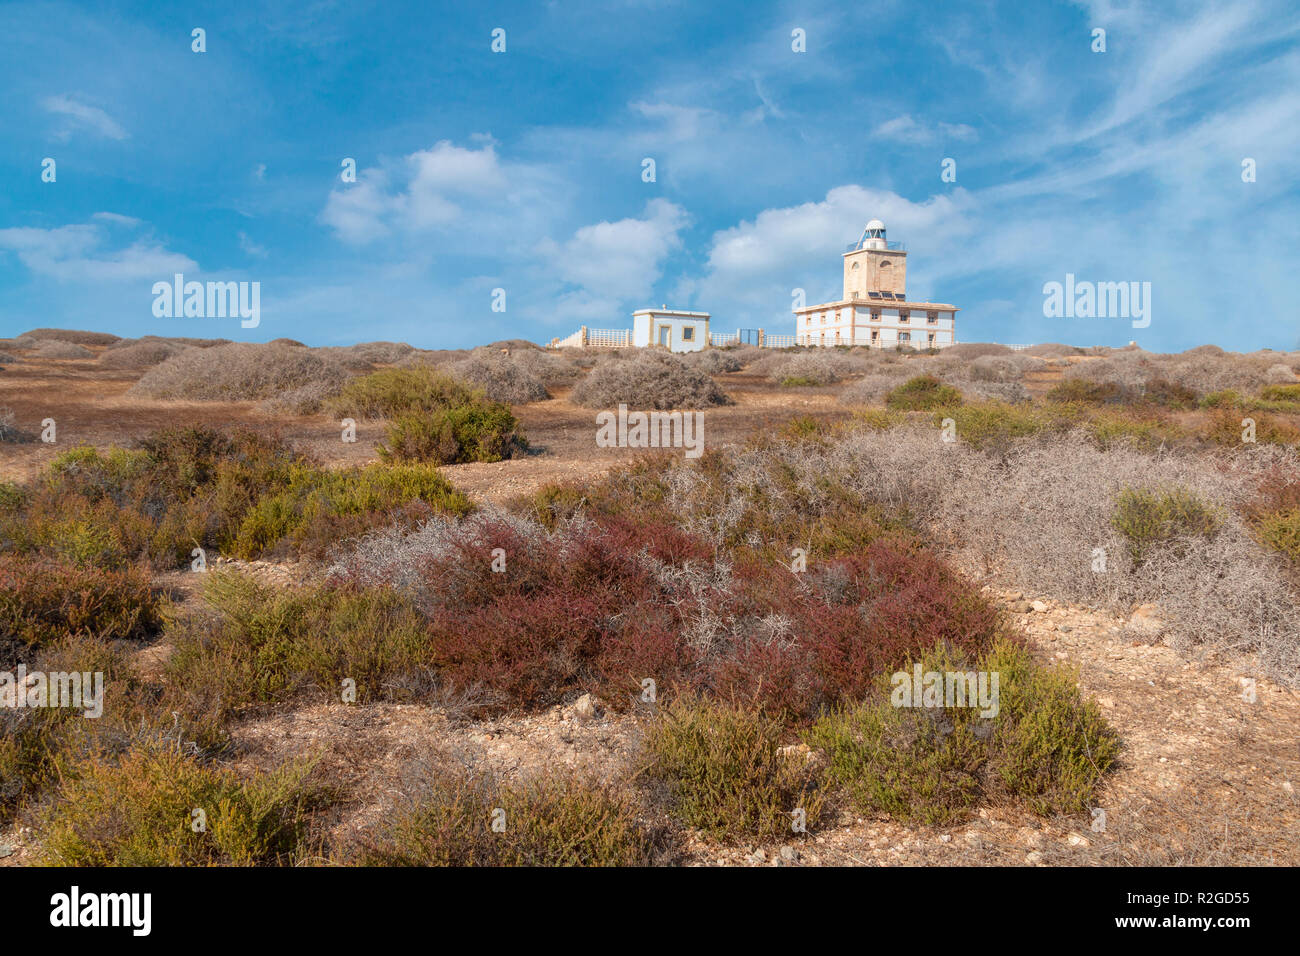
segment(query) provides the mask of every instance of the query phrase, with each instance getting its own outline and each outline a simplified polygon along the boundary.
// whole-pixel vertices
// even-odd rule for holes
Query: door
[[[671,349],[671,326],[661,326],[659,329],[658,344]]]

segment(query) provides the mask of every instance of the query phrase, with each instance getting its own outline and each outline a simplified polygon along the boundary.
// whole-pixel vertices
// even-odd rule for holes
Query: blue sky
[[[994,2],[475,4],[421,3],[25,4],[0,5],[0,176],[0,335],[40,326],[256,340],[287,336],[318,345],[393,338],[426,347],[462,347],[514,336],[545,342],[579,327],[628,328],[632,309],[661,304],[713,312],[715,328],[756,327],[792,333],[792,289],[803,288],[810,304],[839,297],[841,251],[876,216],[909,248],[909,295],[957,305],[960,341],[1127,343],[1174,351],[1209,342],[1235,350],[1297,347],[1300,331],[1295,284],[1300,271],[1300,9],[1292,2],[1244,0],[1228,3]],[[151,286],[179,272],[193,280],[259,281],[263,320],[256,330],[224,318],[154,318]],[[1043,286],[1070,273],[1080,280],[1151,282],[1151,326],[1136,331],[1127,318],[1045,318]],[[340,181],[342,160],[356,159],[357,183]],[[193,28],[206,30],[206,53],[191,52]],[[956,183],[940,179],[943,159],[956,160]],[[56,160],[56,182],[41,182],[44,158]],[[491,52],[493,29],[505,29],[506,52]],[[492,311],[493,289],[506,289],[506,311]],[[1105,29],[1106,52],[1093,52],[1093,29]],[[655,160],[656,182],[643,182],[643,159]],[[806,53],[792,51],[793,30],[805,31]],[[1243,183],[1242,161],[1250,158],[1257,178]]]

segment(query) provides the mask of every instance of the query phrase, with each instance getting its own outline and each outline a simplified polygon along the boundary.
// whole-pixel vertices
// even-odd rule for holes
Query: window
[[[906,323],[910,321],[910,311],[905,309],[899,309],[899,321],[902,323]]]
[[[928,334],[927,341],[929,345],[933,345],[935,342],[936,336],[934,332],[929,332]]]
[[[881,310],[878,308],[873,308],[870,312],[870,317],[871,321],[880,321],[881,315]]]
[[[879,342],[879,330],[871,330],[871,341],[874,345]]]
[[[694,341],[695,328],[692,326],[684,326],[682,329],[682,341]]]
[[[927,320],[928,324],[936,324],[938,319],[938,311],[927,311]]]
[[[899,343],[906,343],[910,342],[910,332],[900,332],[898,337]]]
[[[827,313],[822,313],[821,318],[821,323],[824,324],[827,322]]]

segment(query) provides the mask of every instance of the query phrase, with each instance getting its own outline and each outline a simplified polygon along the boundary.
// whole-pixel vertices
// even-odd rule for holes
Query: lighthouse
[[[955,343],[955,305],[911,300],[906,292],[907,251],[902,242],[888,240],[885,224],[875,217],[868,221],[859,238],[843,252],[843,287],[841,300],[796,308],[796,342],[805,345],[867,345],[879,348],[908,347],[920,349],[940,349]]]

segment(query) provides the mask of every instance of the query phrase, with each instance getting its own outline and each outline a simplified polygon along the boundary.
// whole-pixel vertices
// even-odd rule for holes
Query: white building
[[[909,300],[905,292],[907,252],[901,243],[887,241],[885,225],[874,218],[867,225],[860,239],[843,254],[843,295],[841,300],[796,309],[796,341],[802,345],[867,345],[884,349],[906,344],[918,349],[943,348],[955,343],[955,305]]]
[[[634,311],[633,316],[632,346],[643,347],[653,345],[667,348],[673,352],[693,352],[709,346],[709,313],[671,310],[665,308],[659,310],[645,309]]]

